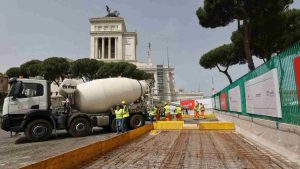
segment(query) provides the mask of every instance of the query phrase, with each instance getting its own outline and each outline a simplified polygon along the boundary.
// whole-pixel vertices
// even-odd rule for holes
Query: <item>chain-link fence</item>
[[[300,43],[298,43],[280,53],[276,56],[272,57],[270,61],[258,67],[253,71],[246,74],[242,77],[235,81],[233,83],[217,93],[213,95],[216,104],[221,104],[222,99],[221,95],[226,92],[226,101],[228,106],[227,111],[233,113],[249,116],[272,120],[279,122],[287,123],[296,125],[300,125],[300,112],[299,99],[300,95],[297,83],[297,81],[299,86],[300,73],[296,73],[296,70],[300,70]],[[282,117],[276,117],[264,115],[260,115],[252,113],[247,112],[246,97],[245,86],[246,82],[257,77],[266,73],[273,69],[277,69],[278,82],[281,106],[281,111]],[[229,102],[229,90],[239,86],[240,93],[241,111],[237,112],[231,110]],[[215,105],[215,109],[222,109],[220,105]],[[298,62],[295,61],[298,60]]]

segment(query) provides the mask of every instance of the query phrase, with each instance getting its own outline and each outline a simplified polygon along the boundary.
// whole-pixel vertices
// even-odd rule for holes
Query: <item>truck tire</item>
[[[130,127],[133,129],[138,128],[144,125],[145,125],[145,120],[143,116],[139,114],[137,114],[133,115],[130,119]]]
[[[77,137],[83,137],[91,134],[91,126],[90,121],[85,118],[81,117],[79,117],[74,119],[73,119],[71,123],[69,128],[69,132],[72,136]]]
[[[28,140],[33,141],[43,141],[48,140],[52,133],[52,126],[50,122],[46,120],[42,119],[37,120],[31,121],[30,124],[29,122],[25,129],[25,135]]]
[[[115,132],[116,132],[116,120],[117,119],[113,118],[110,125],[110,131]]]

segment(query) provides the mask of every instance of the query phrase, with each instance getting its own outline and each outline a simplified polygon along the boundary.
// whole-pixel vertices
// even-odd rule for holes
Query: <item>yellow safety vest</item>
[[[199,106],[194,106],[194,111],[199,111]]]
[[[123,113],[123,118],[128,117],[129,117],[129,110],[127,106],[125,105],[124,104]]]
[[[115,115],[117,120],[120,119],[124,118],[123,117],[123,109],[118,109],[120,110],[115,110]]]
[[[163,108],[165,109],[165,113],[170,113],[170,107],[171,106],[167,105]]]
[[[153,116],[157,115],[157,108],[154,107],[150,112],[150,115]]]
[[[181,107],[176,107],[175,110],[176,114],[181,114],[182,112]]]

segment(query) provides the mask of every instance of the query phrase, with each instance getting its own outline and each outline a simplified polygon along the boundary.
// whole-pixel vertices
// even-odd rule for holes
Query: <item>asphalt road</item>
[[[13,168],[18,168],[22,166],[25,166],[32,163],[40,161],[56,155],[87,145],[98,141],[107,139],[112,137],[116,135],[115,133],[110,133],[106,132],[100,128],[95,128],[93,136],[81,137],[73,137],[65,131],[61,131],[57,133],[57,136],[53,136],[50,140],[42,142],[28,142],[23,133],[19,135],[15,135],[11,138],[9,132],[6,132],[0,129],[0,169]]]

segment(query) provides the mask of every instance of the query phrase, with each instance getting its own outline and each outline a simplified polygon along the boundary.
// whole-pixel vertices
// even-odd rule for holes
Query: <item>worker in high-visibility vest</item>
[[[125,101],[122,101],[123,111],[123,120],[122,121],[123,125],[122,123],[123,127],[123,131],[125,131],[125,133],[128,129],[129,118],[130,114],[129,116],[129,110],[127,106]]]
[[[154,107],[150,110],[149,114],[150,122],[153,123],[154,119],[157,114],[158,109],[156,108],[159,106],[152,106]],[[156,118],[156,120],[157,120],[157,119]]]
[[[161,107],[158,103],[156,107],[157,111],[155,112],[157,112],[156,117],[156,121],[159,121],[160,119]]]
[[[205,109],[204,104],[200,103],[200,106],[201,116],[204,118]]]
[[[170,107],[169,103],[167,103],[166,101],[164,108],[164,110],[166,121],[170,121],[171,119],[171,115],[170,112],[171,114]]]
[[[122,124],[123,118],[123,109],[121,109],[119,105],[116,105],[116,110],[114,111],[116,122],[116,129],[117,133],[123,132],[123,122]]]
[[[199,107],[200,109],[199,104],[197,101],[194,107],[194,118],[197,119],[199,118]]]
[[[173,111],[175,112],[177,121],[181,121],[182,119],[182,110],[180,106],[176,106],[175,110]]]

